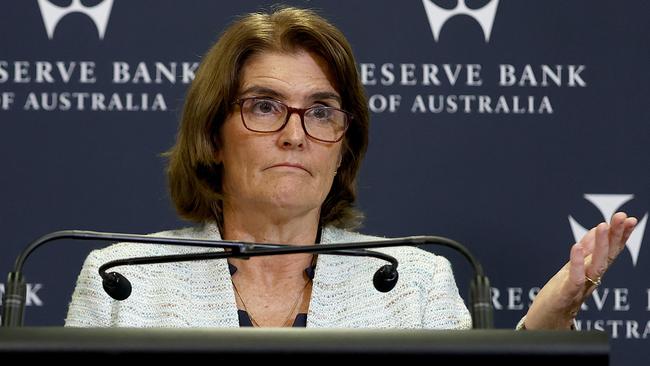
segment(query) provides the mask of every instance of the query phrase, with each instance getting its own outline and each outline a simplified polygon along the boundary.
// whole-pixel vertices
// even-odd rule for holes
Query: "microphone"
[[[35,249],[48,242],[61,239],[91,240],[129,242],[147,244],[162,244],[229,249],[224,251],[122,259],[106,263],[98,269],[103,279],[103,285],[108,294],[117,300],[129,298],[131,290],[131,284],[124,276],[116,272],[106,273],[107,269],[117,266],[214,259],[233,257],[242,258],[261,256],[303,253],[317,253],[352,256],[369,256],[389,261],[390,264],[382,266],[373,276],[373,284],[377,290],[384,292],[390,291],[396,284],[399,276],[397,271],[398,261],[392,256],[380,252],[365,250],[371,248],[406,246],[418,246],[426,244],[442,245],[460,252],[471,264],[476,275],[471,284],[470,305],[474,328],[491,328],[493,321],[489,281],[483,272],[482,266],[463,245],[449,238],[434,236],[415,236],[374,241],[296,246],[279,244],[264,244],[229,241],[219,241],[160,237],[140,235],[69,230],[50,233],[31,243],[17,258],[13,272],[9,273],[3,300],[3,327],[23,326],[26,287],[22,272],[22,268],[26,259]]]
[[[388,292],[393,289],[396,284],[399,277],[399,274],[394,266],[390,265],[384,265],[377,271],[373,277],[373,284],[376,289],[381,292]]]
[[[102,275],[103,281],[103,287],[106,293],[114,299],[119,301],[127,299],[130,295],[132,291],[132,286],[129,280],[121,274],[116,272],[110,272],[112,273]]]

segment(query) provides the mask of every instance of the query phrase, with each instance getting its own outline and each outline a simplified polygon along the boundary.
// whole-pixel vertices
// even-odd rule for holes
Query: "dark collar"
[[[312,261],[311,265],[304,270],[307,277],[312,280],[314,279],[316,264],[316,257],[315,255]],[[231,276],[235,274],[238,268],[234,265],[229,261],[227,261],[229,270]]]

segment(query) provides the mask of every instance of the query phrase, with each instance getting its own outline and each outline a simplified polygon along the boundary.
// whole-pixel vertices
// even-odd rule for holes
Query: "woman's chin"
[[[302,212],[312,210],[321,206],[322,202],[318,197],[314,197],[313,191],[311,192],[305,192],[301,189],[297,190],[295,186],[290,188],[275,191],[266,197],[266,202],[270,208],[285,211],[291,211]]]

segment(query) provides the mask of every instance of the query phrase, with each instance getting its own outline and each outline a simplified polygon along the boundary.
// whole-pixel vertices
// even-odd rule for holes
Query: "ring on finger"
[[[585,274],[585,279],[595,286],[599,286],[601,283],[601,277],[596,278],[596,280],[593,279],[586,275]]]

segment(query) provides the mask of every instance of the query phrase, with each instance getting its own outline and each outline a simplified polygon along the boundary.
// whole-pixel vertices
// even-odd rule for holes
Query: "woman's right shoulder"
[[[197,247],[187,247],[165,244],[157,244],[130,242],[119,242],[103,248],[91,251],[87,259],[91,261],[108,261],[118,259],[145,256],[154,256],[178,254],[194,252],[201,249]],[[145,235],[151,237],[189,239],[215,239],[213,231],[207,224],[183,228],[156,232]]]

